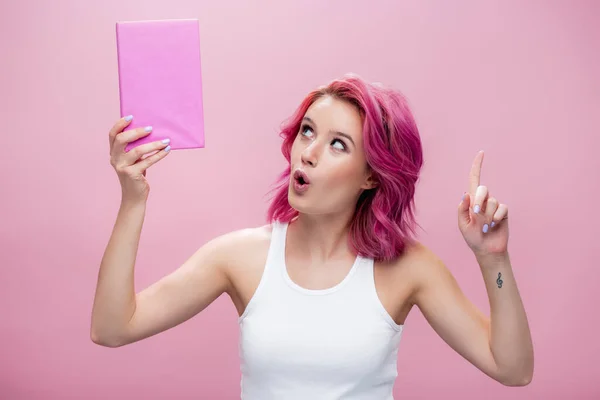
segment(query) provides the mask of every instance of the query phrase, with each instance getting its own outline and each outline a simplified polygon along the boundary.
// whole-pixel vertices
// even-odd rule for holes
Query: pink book
[[[133,119],[126,129],[149,126],[153,127],[152,133],[127,145],[126,151],[141,144],[169,138],[171,149],[181,149],[204,148],[204,124],[198,20],[194,19],[180,20],[116,22],[116,32],[121,116],[133,115]]]

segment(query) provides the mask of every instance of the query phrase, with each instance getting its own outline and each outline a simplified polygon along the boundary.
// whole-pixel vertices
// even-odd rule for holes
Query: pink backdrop
[[[535,338],[536,368],[533,382],[526,388],[506,388],[490,380],[447,347],[428,326],[417,309],[409,316],[398,360],[397,399],[600,399],[599,295],[597,249],[599,177],[600,33],[600,3],[593,1],[285,1],[104,1],[95,3],[70,0],[54,1],[1,2],[2,53],[0,83],[3,149],[0,159],[0,399],[231,399],[240,398],[236,314],[226,295],[189,322],[153,338],[119,349],[100,348],[89,340],[90,312],[100,259],[112,228],[120,198],[118,180],[108,161],[107,131],[119,116],[115,39],[116,20],[200,18],[207,149],[175,152],[148,172],[152,188],[135,277],[138,291],[173,270],[210,237],[235,229],[262,224],[269,186],[283,166],[276,129],[310,89],[348,71],[401,88],[411,101],[423,137],[426,163],[417,197],[422,240],[444,259],[469,297],[487,312],[488,304],[480,271],[456,227],[456,207],[466,185],[471,160],[479,149],[487,151],[481,181],[512,210],[510,251]]]

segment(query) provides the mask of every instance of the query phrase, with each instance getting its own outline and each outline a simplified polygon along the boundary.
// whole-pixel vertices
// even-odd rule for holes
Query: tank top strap
[[[285,250],[288,222],[274,221],[272,227],[272,231],[271,242],[269,250],[268,261],[267,263],[271,273],[279,273],[282,271],[274,271],[280,269],[285,265]]]
[[[279,221],[273,221],[271,225],[272,229],[270,242],[263,272],[260,280],[256,289],[248,303],[244,311],[238,320],[241,323],[253,309],[257,307],[257,303],[263,303],[265,295],[269,298],[278,288],[282,286],[281,270],[284,260],[285,235],[287,223]],[[271,292],[266,294],[263,292]]]
[[[358,286],[354,288],[356,291],[365,295],[364,301],[367,301],[374,306],[375,310],[379,312],[385,321],[396,331],[402,331],[402,325],[397,324],[387,311],[381,302],[377,290],[375,279],[375,262],[373,258],[361,257],[362,263],[361,268],[357,271],[357,275],[354,284]]]
[[[268,281],[269,286],[279,287],[284,283],[282,277],[285,266],[285,253],[286,235],[288,223],[280,221],[273,221],[272,225],[271,240],[265,265],[261,281]],[[264,286],[266,283],[260,282]]]

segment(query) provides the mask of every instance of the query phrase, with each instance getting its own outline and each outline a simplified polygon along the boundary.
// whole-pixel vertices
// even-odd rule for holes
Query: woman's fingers
[[[129,125],[133,118],[131,115],[130,116],[124,117],[119,119],[113,126],[109,131],[109,145],[112,152],[113,143],[117,135],[123,131],[123,129]]]
[[[152,127],[148,126],[125,131],[116,134],[113,144],[111,148],[111,154],[116,157],[119,157],[120,155],[125,153],[125,148],[127,144],[139,139],[148,135],[152,132]]]
[[[145,175],[145,172],[148,168],[167,156],[170,151],[170,146],[167,145],[166,147],[160,150],[156,153],[141,160],[134,164],[131,168],[140,173]]]
[[[134,164],[150,153],[161,150],[165,148],[169,145],[170,141],[169,139],[165,139],[161,141],[157,141],[137,146],[128,152],[123,155],[123,160],[126,165],[132,165]]]
[[[485,212],[486,202],[487,198],[489,194],[488,187],[481,185],[477,187],[474,198],[473,205],[473,213],[480,215]]]

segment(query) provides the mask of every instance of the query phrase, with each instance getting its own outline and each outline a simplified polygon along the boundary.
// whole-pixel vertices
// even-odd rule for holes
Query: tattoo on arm
[[[498,276],[498,277],[496,281],[496,282],[498,286],[498,288],[502,288],[503,280],[501,278],[501,274],[499,271]]]

